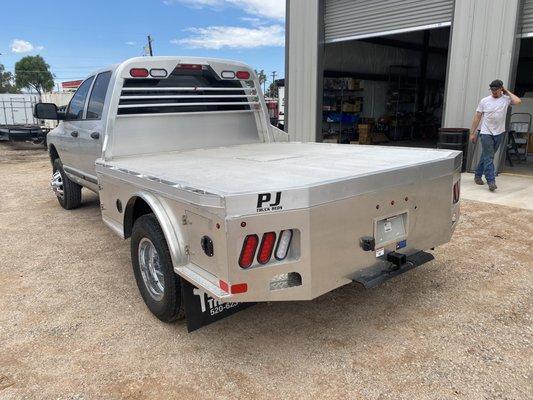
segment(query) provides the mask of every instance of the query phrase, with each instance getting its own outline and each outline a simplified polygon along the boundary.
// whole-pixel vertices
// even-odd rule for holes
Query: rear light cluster
[[[149,76],[160,78],[165,78],[168,74],[166,70],[161,68],[154,68],[149,70],[145,68],[130,68],[130,76],[136,78],[145,78]],[[222,71],[221,75],[223,79],[230,79],[249,80],[251,76],[250,72],[246,71]],[[176,69],[183,70],[201,71],[207,68],[206,66],[199,64],[179,64]]]
[[[453,189],[453,204],[455,204],[459,202],[460,198],[460,181],[458,181],[454,184]]]
[[[158,68],[150,69],[150,71],[147,70],[149,69],[143,68],[133,68],[131,69],[130,70],[130,76],[136,78],[144,78],[150,76],[159,78],[163,78],[167,76],[167,71],[164,69]]]
[[[276,260],[281,261],[287,257],[292,239],[293,233],[293,229],[281,231],[278,236],[275,232],[267,232],[263,234],[260,245],[258,236],[256,234],[252,234],[245,237],[239,260],[240,267],[244,269],[249,268],[254,262],[258,245],[259,245],[259,249],[257,252],[257,262],[262,265],[266,264],[271,260],[273,253]]]
[[[230,71],[222,71],[221,76],[225,79],[234,79],[236,78],[240,80],[249,80],[251,75],[248,71],[236,71],[238,72]]]

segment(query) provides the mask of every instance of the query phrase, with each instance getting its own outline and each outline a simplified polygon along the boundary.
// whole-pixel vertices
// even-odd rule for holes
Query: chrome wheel
[[[159,301],[163,298],[164,292],[164,277],[158,253],[151,240],[145,237],[140,241],[138,249],[138,258],[141,274],[145,285],[150,295],[154,300]]]
[[[64,196],[64,191],[63,180],[61,174],[57,169],[53,174],[53,176],[50,183],[52,189],[56,195],[58,197],[62,199]]]

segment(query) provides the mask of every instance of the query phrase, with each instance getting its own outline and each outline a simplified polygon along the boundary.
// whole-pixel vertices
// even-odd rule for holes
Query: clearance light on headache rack
[[[293,234],[292,228],[288,230],[283,230],[280,235],[276,248],[275,253],[275,258],[279,261],[284,260],[287,256],[290,246]]]
[[[185,70],[201,70],[205,67],[203,65],[199,64],[178,64],[177,67],[178,69]]]
[[[167,71],[164,69],[150,69],[150,75],[153,77],[163,78],[167,76]]]
[[[247,71],[237,71],[236,74],[237,79],[243,80],[247,80],[250,79],[250,73]]]
[[[222,71],[221,73],[221,77],[225,79],[234,79],[235,77],[235,72],[231,71]]]
[[[137,78],[141,78],[148,77],[149,75],[149,73],[147,69],[143,68],[134,68],[130,69],[130,76]]]

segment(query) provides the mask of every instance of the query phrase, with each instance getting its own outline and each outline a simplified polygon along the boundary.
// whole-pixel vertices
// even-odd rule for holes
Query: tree
[[[4,65],[0,64],[0,93],[17,93],[18,91],[16,87],[14,86],[13,81],[13,76],[11,72],[5,71],[5,69]]]
[[[274,98],[278,98],[278,88],[275,82],[272,82],[269,86],[269,87],[265,95],[267,97]]]
[[[262,85],[264,86],[265,81],[266,83],[267,78],[266,73],[265,75],[264,70],[259,70],[261,71],[254,70],[256,75],[257,75],[260,85]]]
[[[41,56],[38,55],[34,56],[26,56],[19,60],[15,65],[15,80],[18,88],[23,88],[34,89],[40,96],[43,92],[52,90],[54,86],[54,76],[50,71],[50,67]]]

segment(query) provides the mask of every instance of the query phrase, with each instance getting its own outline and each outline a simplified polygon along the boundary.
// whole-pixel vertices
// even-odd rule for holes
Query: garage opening
[[[522,174],[533,175],[533,130],[532,126],[533,106],[533,36],[521,39],[514,92],[518,96],[522,98],[522,104],[518,107],[513,107],[510,117],[509,126],[509,134],[505,166],[504,171]]]
[[[416,147],[437,147],[444,106],[446,74],[450,36],[450,26],[446,27],[412,31],[397,34],[334,42],[325,44],[323,89],[322,138],[324,142],[396,145]]]

